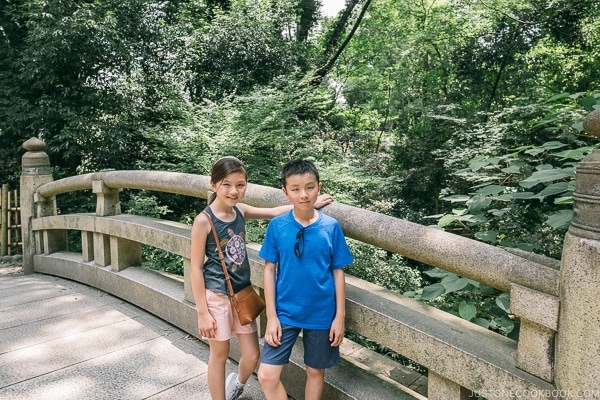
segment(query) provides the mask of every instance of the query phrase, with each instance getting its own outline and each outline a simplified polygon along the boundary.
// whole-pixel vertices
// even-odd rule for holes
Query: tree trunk
[[[296,40],[299,42],[306,42],[311,28],[313,27],[316,22],[317,10],[317,2],[314,0],[299,0],[298,11],[299,22],[297,27],[297,31]]]

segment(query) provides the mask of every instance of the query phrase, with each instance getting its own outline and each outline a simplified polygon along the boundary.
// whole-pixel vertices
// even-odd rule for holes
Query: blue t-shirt
[[[276,284],[276,307],[277,315],[281,323],[301,328],[324,330],[330,329],[336,310],[333,270],[346,267],[354,261],[348,247],[340,225],[335,219],[319,212],[317,221],[303,228],[295,219],[291,211],[272,219],[268,226],[266,234],[259,256],[268,261],[278,264]],[[294,248],[298,242],[300,257],[296,256]],[[303,229],[303,234],[297,241],[298,233]]]

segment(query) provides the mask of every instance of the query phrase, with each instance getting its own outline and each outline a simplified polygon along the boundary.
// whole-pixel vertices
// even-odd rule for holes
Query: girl
[[[224,275],[216,245],[221,246],[235,293],[250,283],[250,268],[245,245],[245,219],[270,219],[292,209],[292,205],[281,206],[272,208],[259,208],[240,203],[244,196],[247,186],[247,175],[243,163],[235,157],[230,156],[219,159],[213,166],[210,173],[210,184],[213,192],[205,209],[214,223],[220,242],[216,244],[207,217],[204,213],[198,214],[194,220],[191,231],[191,280],[198,318],[198,329],[201,336],[209,341],[210,354],[208,364],[208,386],[213,400],[236,400],[244,390],[244,386],[256,367],[259,359],[259,347],[256,321],[242,327],[236,314],[232,310]],[[238,372],[230,374],[225,382],[225,366],[230,352],[230,339],[233,332],[237,335],[240,347],[241,357],[238,366]],[[334,201],[329,195],[320,195],[316,206],[321,207]]]

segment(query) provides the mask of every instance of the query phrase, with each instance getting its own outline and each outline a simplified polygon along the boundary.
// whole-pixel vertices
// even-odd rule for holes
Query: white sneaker
[[[237,382],[238,374],[236,373],[232,373],[227,376],[226,382],[226,400],[237,400],[243,392],[245,385]]]

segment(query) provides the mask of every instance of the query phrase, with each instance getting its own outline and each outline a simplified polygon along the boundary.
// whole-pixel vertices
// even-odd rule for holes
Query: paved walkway
[[[45,400],[124,399],[180,400],[191,399],[210,399],[206,378],[208,354],[208,345],[160,319],[124,301],[93,288],[60,278],[39,274],[23,275],[19,266],[0,267],[0,400],[9,399]],[[242,399],[262,400],[264,397],[256,378],[252,376]],[[228,373],[237,367],[228,362]]]

